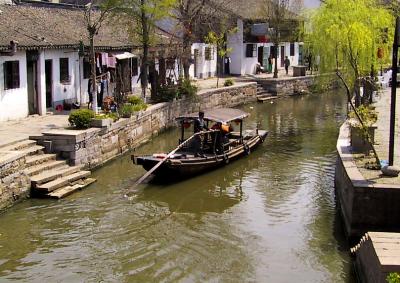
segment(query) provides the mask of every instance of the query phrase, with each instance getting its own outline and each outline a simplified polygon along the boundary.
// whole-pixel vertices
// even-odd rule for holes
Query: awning
[[[137,58],[138,56],[133,54],[129,52],[123,52],[125,53],[113,54],[113,57],[117,58],[119,60],[127,59],[132,58]]]

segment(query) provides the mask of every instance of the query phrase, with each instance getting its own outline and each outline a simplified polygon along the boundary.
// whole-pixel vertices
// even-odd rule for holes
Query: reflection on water
[[[344,96],[337,94],[322,94],[280,100],[270,104],[255,104],[243,106],[251,115],[247,122],[247,127],[254,127],[258,122],[270,132],[266,142],[249,156],[218,170],[184,181],[167,185],[147,184],[140,187],[131,199],[124,198],[123,194],[144,171],[132,165],[128,155],[112,162],[93,173],[99,181],[87,189],[61,201],[45,200],[29,200],[14,207],[0,217],[0,281],[37,282],[205,282],[352,282],[347,246],[343,244],[341,225],[336,214],[333,186],[335,147],[339,124],[343,121],[345,110]],[[179,134],[177,129],[164,133],[139,149],[136,153],[160,152],[174,147]]]

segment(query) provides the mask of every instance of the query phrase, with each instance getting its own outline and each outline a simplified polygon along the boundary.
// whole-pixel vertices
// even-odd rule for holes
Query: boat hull
[[[247,140],[243,143],[228,150],[223,154],[204,157],[182,158],[172,158],[164,162],[153,174],[164,179],[181,179],[190,177],[196,175],[224,166],[237,159],[243,156],[249,155],[254,149],[264,141],[268,133],[265,131],[260,131],[259,135],[257,135]],[[142,165],[144,169],[148,171],[163,159],[152,156],[136,156],[132,155],[133,164]]]

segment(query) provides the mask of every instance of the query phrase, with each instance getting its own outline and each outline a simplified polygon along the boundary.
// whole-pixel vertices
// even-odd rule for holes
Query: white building
[[[60,110],[73,103],[88,103],[88,80],[90,73],[90,67],[87,57],[87,49],[82,48],[87,40],[82,10],[72,9],[50,8],[39,6],[2,4],[0,8],[0,69],[0,121],[22,118],[32,114],[44,115],[48,111],[55,111]],[[96,62],[98,69],[96,74],[113,74],[109,79],[107,90],[113,87],[122,92],[131,92],[133,87],[132,81],[138,77],[139,67],[138,57],[126,51],[132,50],[127,31],[118,33],[113,28],[104,26],[95,41],[95,48],[98,58]],[[11,41],[17,43],[12,46]]]
[[[267,70],[268,60],[269,56],[273,53],[274,45],[270,42],[264,42],[266,37],[261,37],[261,40],[247,41],[244,32],[244,24],[243,19],[237,19],[237,31],[233,34],[228,35],[228,46],[231,50],[230,56],[230,74],[238,75],[255,74],[256,72],[256,68],[257,62]],[[302,58],[303,48],[301,42],[281,42],[277,51],[278,69],[284,68],[284,62],[286,55],[291,62],[291,66],[302,64]],[[274,59],[272,63],[276,63]]]

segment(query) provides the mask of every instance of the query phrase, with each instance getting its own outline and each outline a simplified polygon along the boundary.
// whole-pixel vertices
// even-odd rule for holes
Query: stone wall
[[[337,157],[335,176],[335,190],[346,233],[349,238],[354,238],[359,237],[368,231],[400,231],[400,185],[383,184],[367,181],[358,170],[351,153],[350,136],[350,128],[347,122],[341,126],[337,145],[338,159]]]
[[[49,151],[61,154],[64,158],[68,159],[71,165],[83,165],[87,168],[93,168],[101,165],[107,161],[126,152],[128,150],[136,147],[154,135],[173,125],[178,116],[203,109],[227,107],[232,107],[249,102],[256,101],[256,83],[244,83],[236,85],[217,89],[208,90],[200,92],[195,99],[186,99],[153,105],[146,110],[128,119],[121,119],[111,125],[110,127],[101,129],[95,128],[80,131],[76,130],[56,130],[43,133],[43,136],[35,137],[39,144],[47,144]]]
[[[25,198],[29,196],[30,190],[30,181],[28,176],[22,172],[25,167],[25,156],[17,154],[11,153],[8,155],[2,156],[2,160],[0,160],[0,210],[8,207],[12,205],[17,201]]]
[[[257,82],[263,86],[264,90],[276,96],[287,96],[296,94],[300,94],[304,92],[310,92],[310,87],[314,84],[315,76],[307,76],[305,77],[296,77],[286,78],[270,79],[272,78],[264,79],[258,79]]]

